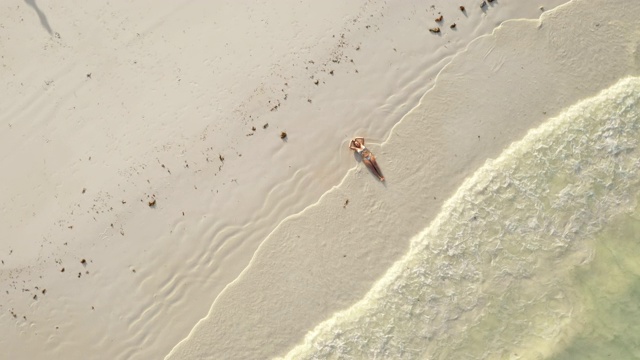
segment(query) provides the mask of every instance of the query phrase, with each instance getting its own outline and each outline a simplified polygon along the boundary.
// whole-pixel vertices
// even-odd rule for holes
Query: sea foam
[[[463,184],[432,223],[412,239],[410,251],[388,271],[362,300],[319,325],[285,358],[404,358],[533,358],[554,356],[570,349],[574,340],[581,337],[593,313],[584,277],[601,277],[607,265],[594,266],[594,259],[600,259],[607,233],[619,228],[619,217],[634,213],[640,188],[640,78],[625,78],[596,96],[582,101],[528,133],[522,140],[512,144],[496,160],[490,160]]]

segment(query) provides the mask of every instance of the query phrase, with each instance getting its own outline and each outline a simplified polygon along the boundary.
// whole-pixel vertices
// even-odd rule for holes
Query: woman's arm
[[[365,139],[362,137],[357,137],[354,139],[358,141],[364,146],[365,144]]]
[[[350,145],[349,143],[349,148],[353,150],[357,150],[357,149],[354,145],[354,140],[351,140]]]

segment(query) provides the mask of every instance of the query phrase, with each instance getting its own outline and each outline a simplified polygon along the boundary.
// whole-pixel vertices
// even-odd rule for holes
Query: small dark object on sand
[[[149,207],[154,207],[156,205],[156,201],[157,200],[153,199],[152,200],[148,202]]]
[[[440,33],[440,28],[438,27],[433,28],[429,29],[430,32],[435,33]]]
[[[284,140],[286,138],[287,138],[288,135],[287,134],[285,131],[282,131],[280,135],[280,138]]]
[[[443,20],[443,16],[441,14],[439,17],[434,20],[437,22],[441,22]]]
[[[460,11],[464,12],[465,11],[465,7],[463,6],[458,7],[460,8]]]
[[[450,25],[451,30],[452,29],[456,28],[456,24],[454,23]]]

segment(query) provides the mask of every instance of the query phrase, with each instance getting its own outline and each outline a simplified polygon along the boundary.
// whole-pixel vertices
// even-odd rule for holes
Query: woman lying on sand
[[[374,155],[365,147],[365,141],[363,137],[356,137],[349,143],[349,148],[358,152],[362,156],[363,160],[367,167],[379,177],[380,181],[384,181],[385,180],[379,168]]]

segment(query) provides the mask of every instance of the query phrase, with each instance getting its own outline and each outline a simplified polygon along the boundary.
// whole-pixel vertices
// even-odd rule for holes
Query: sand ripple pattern
[[[615,215],[631,212],[636,206],[636,199],[640,189],[640,78],[626,78],[593,98],[582,101],[528,134],[524,139],[512,145],[497,159],[490,160],[469,179],[446,204],[434,222],[412,240],[410,252],[392,267],[362,300],[348,310],[338,313],[308,334],[304,342],[286,355],[288,359],[413,358],[451,359],[456,358],[534,358],[553,355],[555,348],[578,330],[583,306],[575,289],[575,272],[592,261],[594,254],[593,240]]]

